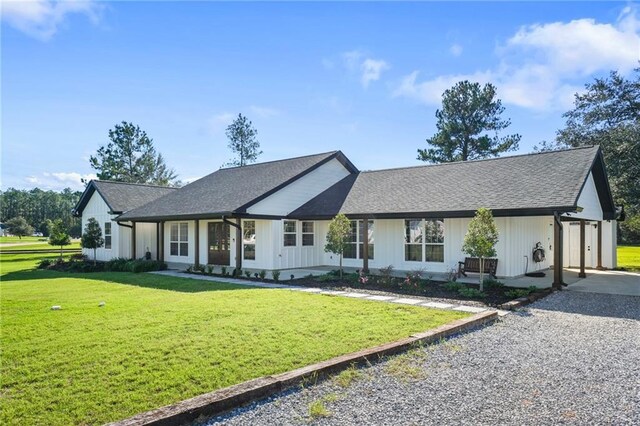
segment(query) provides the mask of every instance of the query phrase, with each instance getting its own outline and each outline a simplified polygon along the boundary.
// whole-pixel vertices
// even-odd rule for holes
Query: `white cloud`
[[[262,118],[267,118],[275,116],[280,114],[280,111],[276,109],[267,107],[263,107],[252,105],[248,108],[252,113]]]
[[[367,88],[370,82],[379,80],[382,72],[389,69],[389,65],[383,60],[376,60],[368,58],[362,62],[361,67],[362,74],[361,81],[363,87]]]
[[[219,114],[215,115],[208,119],[206,125],[207,129],[211,135],[217,135],[227,127],[233,121],[236,116],[234,113],[224,112]]]
[[[38,0],[23,1],[19,0],[2,0],[1,14],[2,20],[18,30],[30,36],[43,41],[51,39],[65,21],[67,16],[73,14],[81,14],[86,16],[94,23],[98,23],[103,6],[92,0],[66,0],[62,1]]]
[[[402,79],[393,91],[394,96],[404,96],[428,104],[440,104],[442,92],[458,81],[465,79],[482,83],[491,82],[497,86],[500,98],[507,103],[534,110],[566,110],[572,106],[574,93],[582,91],[585,78],[599,72],[605,72],[613,69],[625,73],[638,66],[640,55],[640,22],[636,17],[636,8],[626,7],[615,23],[599,23],[592,19],[578,19],[566,23],[560,22],[530,25],[521,28],[500,47],[495,50],[500,63],[492,69],[463,75],[443,75],[418,82],[418,72],[414,71]]]
[[[85,186],[82,182],[82,179],[88,180],[97,179],[96,174],[82,174],[75,172],[44,172],[39,175],[26,177],[25,181],[31,185],[47,190],[54,190],[58,191],[68,187],[74,190],[83,190]]]
[[[463,50],[463,48],[459,43],[458,45],[457,43],[450,46],[449,50],[452,56],[458,57],[462,54]]]
[[[380,79],[382,73],[390,68],[389,64],[385,61],[381,59],[376,59],[370,58],[363,52],[359,50],[353,50],[342,54],[343,64],[348,71],[359,75],[361,83],[364,88],[367,88],[372,81],[376,81]]]

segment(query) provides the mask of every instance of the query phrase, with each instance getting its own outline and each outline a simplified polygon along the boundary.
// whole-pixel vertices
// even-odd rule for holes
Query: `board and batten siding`
[[[248,208],[247,211],[250,214],[257,214],[285,216],[304,204],[348,175],[349,171],[336,159],[332,159],[271,195]]]
[[[578,268],[580,264],[580,230],[579,221],[572,222],[563,222],[564,231],[563,236],[563,263],[564,267],[569,267]],[[602,221],[602,266],[606,268],[612,269],[617,267],[617,256],[616,249],[617,243],[616,236],[616,221]],[[597,268],[598,221],[587,221],[585,224],[585,268]]]
[[[116,215],[109,214],[110,209],[100,194],[95,191],[82,212],[82,233],[88,222],[89,218],[94,218],[98,221],[104,238],[105,222],[111,222],[112,238],[111,250],[103,247],[96,249],[96,259],[100,261],[106,261],[116,257],[123,256],[120,252],[120,228],[114,220]],[[82,252],[92,260],[95,253],[93,249],[84,249],[83,247]]]
[[[603,213],[592,173],[590,173],[578,198],[577,206],[582,208],[582,212],[571,213],[569,217],[577,219],[595,220],[597,221],[603,219]]]

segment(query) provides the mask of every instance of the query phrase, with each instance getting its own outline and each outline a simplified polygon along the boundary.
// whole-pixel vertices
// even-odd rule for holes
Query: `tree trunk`
[[[60,246],[60,260],[62,260],[63,254],[63,246]]]
[[[97,250],[98,249],[94,248],[94,267],[96,264]]]
[[[340,268],[340,277],[341,281],[343,277],[343,272],[342,263],[343,255],[344,254],[340,253],[339,270]]]
[[[484,257],[480,257],[480,287],[479,285],[480,291],[483,291],[483,281],[484,261]]]

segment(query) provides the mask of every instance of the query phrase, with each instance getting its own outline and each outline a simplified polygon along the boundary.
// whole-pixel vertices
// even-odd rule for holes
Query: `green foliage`
[[[90,166],[97,171],[98,179],[134,183],[143,183],[161,185],[168,185],[175,184],[176,176],[174,170],[168,168],[162,155],[156,152],[152,139],[148,137],[146,133],[137,126],[124,120],[121,124],[116,124],[113,129],[109,130],[109,136],[110,142],[105,146],[100,147],[95,156],[90,156]]]
[[[271,273],[272,277],[274,281],[279,281],[280,276],[281,272],[278,270],[273,270]]]
[[[630,212],[625,221],[618,222],[620,231],[620,242],[624,244],[640,244],[640,213],[633,214]]]
[[[244,273],[246,277],[247,278],[251,278],[251,271],[247,270],[245,270]]]
[[[104,270],[112,272],[128,272],[137,273],[154,271],[165,270],[167,266],[164,262],[153,260],[117,258],[104,263]]]
[[[206,268],[206,272],[208,275],[212,275],[214,273],[215,267],[214,265],[207,265]]]
[[[45,219],[38,227],[38,231],[42,233],[44,237],[49,237],[51,233],[51,231],[53,227],[53,221],[49,219]]]
[[[491,210],[484,208],[479,208],[476,212],[475,217],[470,221],[467,232],[464,239],[462,251],[472,257],[479,257],[482,266],[484,258],[492,257],[496,256],[495,246],[498,241],[499,235]],[[480,290],[483,291],[483,272],[481,267],[480,272]]]
[[[394,269],[393,265],[389,265],[386,267],[381,268],[377,271],[379,272],[378,283],[382,285],[383,286],[390,286],[393,282],[393,273]]]
[[[505,292],[506,296],[512,299],[515,299],[523,297],[527,297],[530,293],[531,292],[527,289],[513,289]]]
[[[228,274],[227,271],[227,266],[221,266],[221,274],[222,276],[226,276]]]
[[[468,316],[464,313],[381,303],[373,303],[347,298],[311,296],[297,292],[282,292],[216,282],[147,274],[103,272],[86,275],[32,269],[43,255],[7,255],[0,253],[2,264],[2,296],[0,300],[3,318],[0,345],[2,352],[0,371],[4,396],[0,413],[0,424],[48,425],[103,424],[123,419],[153,408],[173,404],[179,401],[259,377],[273,375],[398,339]],[[59,312],[46,309],[54,304],[63,306]],[[98,307],[101,300],[107,305]]]
[[[34,229],[22,216],[18,216],[8,220],[5,224],[7,232],[20,238],[26,236],[30,236],[34,233]]]
[[[5,191],[0,191],[0,219],[4,222],[18,216],[24,217],[29,224],[37,225],[38,229],[47,238],[49,234],[45,228],[48,224],[47,220],[52,221],[60,218],[73,237],[80,237],[81,229],[74,233],[73,231],[80,226],[80,218],[73,217],[72,210],[82,193],[67,188],[60,192],[50,191],[44,191],[38,188],[27,190],[21,190],[9,188]]]
[[[494,288],[498,289],[504,287],[504,283],[501,282],[489,276],[483,280],[484,284],[487,288]]]
[[[102,232],[99,224],[95,218],[91,217],[88,220],[83,234],[81,240],[81,246],[84,248],[93,249],[94,253],[94,265],[96,261],[96,250],[104,245],[104,239],[102,236]]]
[[[343,214],[339,214],[333,218],[329,224],[324,251],[339,255],[340,276],[342,279],[343,271],[342,263],[344,251],[347,247],[351,230],[351,225],[349,219]]]
[[[52,265],[53,263],[54,262],[50,259],[46,258],[40,261],[37,266],[38,269],[46,269]]]
[[[260,279],[263,280],[264,280],[266,276],[266,272],[265,270],[261,270],[258,274]]]
[[[361,370],[357,369],[355,365],[351,365],[349,368],[343,371],[334,377],[333,381],[339,386],[343,388],[346,388],[356,381],[361,379],[364,376]]]
[[[314,419],[331,416],[331,414],[325,406],[324,401],[320,400],[314,400],[309,406],[309,416]]]
[[[482,291],[474,288],[464,287],[459,289],[458,288],[458,293],[463,296],[469,298],[478,299],[482,299],[486,297],[486,294]]]
[[[465,288],[467,287],[463,284],[455,281],[450,281],[443,285],[443,286],[446,290],[457,292],[461,289]]]
[[[496,98],[496,87],[489,83],[481,87],[479,83],[474,83],[464,80],[444,92],[442,99],[442,108],[436,111],[437,125],[437,133],[426,141],[431,148],[418,149],[418,159],[426,162],[437,163],[472,160],[490,157],[495,157],[504,152],[517,150],[521,136],[517,134],[500,137],[497,133],[507,128],[511,124],[509,119],[503,120],[501,116],[504,110],[500,100]]]
[[[54,246],[60,246],[60,258],[62,258],[63,252],[63,247],[71,244],[71,239],[61,219],[57,219],[50,228],[50,235],[48,240],[48,244]]]
[[[260,144],[256,138],[257,134],[257,130],[253,126],[252,122],[245,117],[241,114],[226,128],[226,135],[229,141],[228,146],[237,157],[226,164],[232,166],[245,166],[256,161],[258,157],[263,152],[259,150]]]

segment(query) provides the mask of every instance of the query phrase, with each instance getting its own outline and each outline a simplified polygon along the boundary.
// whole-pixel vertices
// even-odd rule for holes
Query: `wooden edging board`
[[[414,334],[407,338],[340,356],[284,373],[262,377],[204,394],[170,405],[138,414],[130,418],[108,424],[112,426],[182,425],[203,417],[211,417],[271,395],[297,385],[310,378],[318,378],[341,371],[353,365],[361,365],[379,358],[405,351],[417,346],[434,342],[444,338],[495,320],[497,316],[497,311],[485,311],[438,327],[424,332]]]

